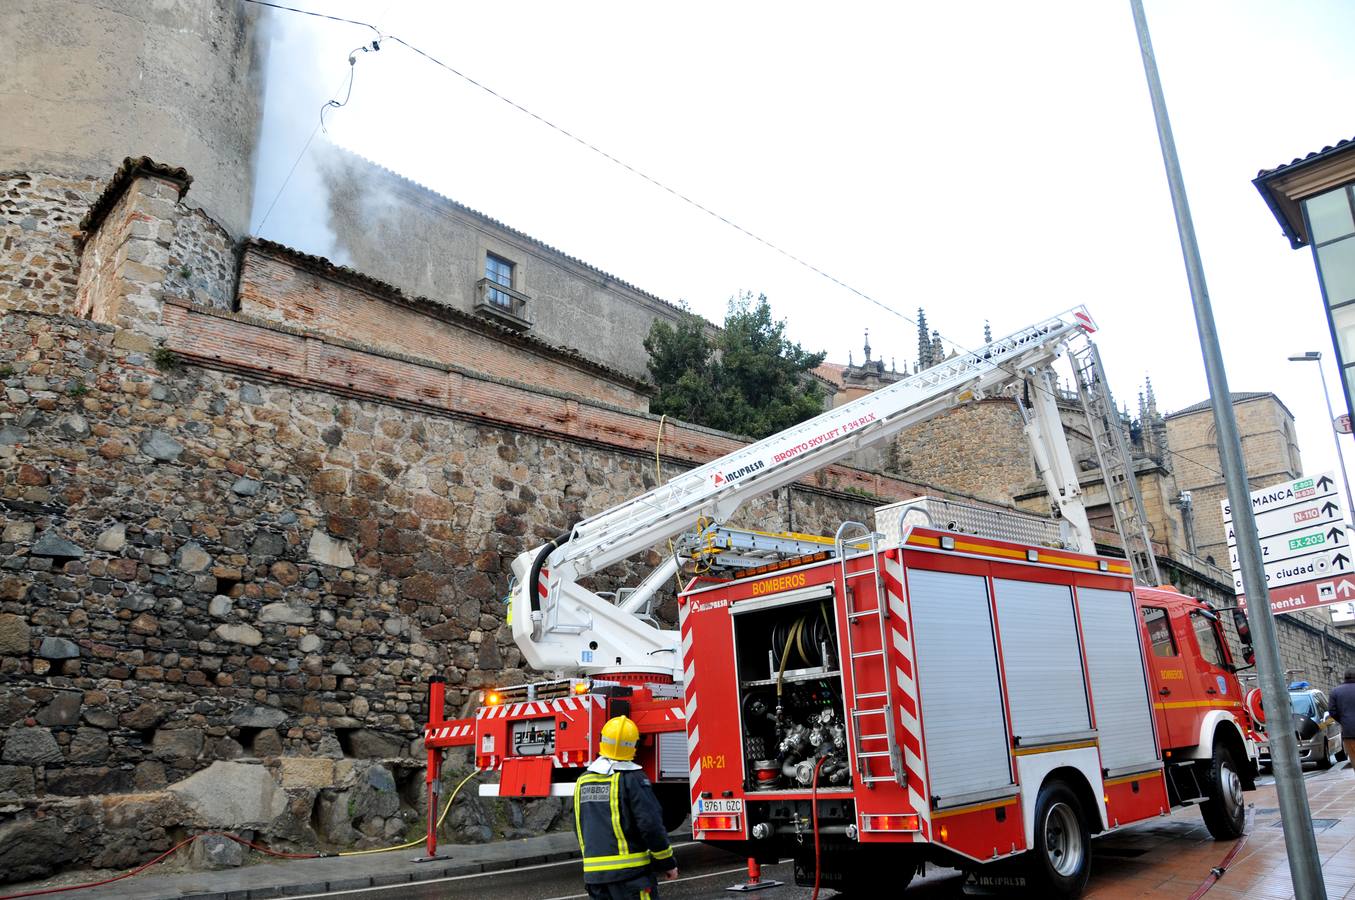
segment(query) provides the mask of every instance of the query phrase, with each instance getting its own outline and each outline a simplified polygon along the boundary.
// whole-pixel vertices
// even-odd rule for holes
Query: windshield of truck
[[[1311,718],[1316,718],[1314,701],[1311,695],[1305,694],[1291,694],[1291,702],[1294,713],[1310,717]]]

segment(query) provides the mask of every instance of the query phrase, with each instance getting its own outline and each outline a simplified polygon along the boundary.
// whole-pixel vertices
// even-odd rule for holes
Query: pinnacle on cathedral
[[[918,339],[918,354],[917,371],[928,368],[933,364],[932,355],[932,342],[929,336],[924,308],[919,307],[917,317]]]

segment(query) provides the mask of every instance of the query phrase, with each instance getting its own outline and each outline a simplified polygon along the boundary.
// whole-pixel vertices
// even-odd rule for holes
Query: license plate
[[[740,799],[707,799],[703,798],[698,800],[697,813],[742,813],[744,808],[744,801]]]

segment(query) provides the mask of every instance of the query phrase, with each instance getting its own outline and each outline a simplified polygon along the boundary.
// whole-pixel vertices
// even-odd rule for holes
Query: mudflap
[[[873,874],[867,860],[868,854],[860,843],[836,835],[821,837],[819,859],[819,887],[841,891],[860,886],[857,882],[864,876],[868,877]],[[804,887],[814,887],[816,864],[812,836],[806,835],[804,842],[796,845],[793,854],[795,884]]]
[[[552,758],[548,757],[519,757],[507,759],[503,762],[500,780],[500,797],[542,797],[550,795],[551,790]]]

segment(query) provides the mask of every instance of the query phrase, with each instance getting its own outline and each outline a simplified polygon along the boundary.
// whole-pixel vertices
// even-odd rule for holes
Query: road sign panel
[[[1313,501],[1336,494],[1336,482],[1333,473],[1323,473],[1317,476],[1309,476],[1251,492],[1252,511],[1258,516],[1265,512]],[[1222,501],[1224,522],[1232,522],[1231,509],[1228,499]]]
[[[1330,606],[1333,623],[1344,623],[1355,622],[1355,602],[1344,602],[1339,600]]]
[[[1352,563],[1355,553],[1350,547],[1340,503],[1336,495],[1336,480],[1331,472],[1290,481],[1251,492],[1250,498],[1259,540],[1267,587],[1273,591],[1323,582],[1321,591],[1314,585],[1310,595],[1294,595],[1299,608],[1337,601],[1337,583],[1331,579],[1349,574],[1355,579]],[[1237,543],[1229,502],[1224,499],[1222,509],[1235,589],[1240,596],[1243,591]]]
[[[1332,605],[1334,618],[1336,608],[1355,608],[1355,577],[1343,577],[1331,579],[1322,579],[1271,589],[1270,601],[1273,612],[1279,614]],[[1245,596],[1238,595],[1239,606],[1245,610],[1247,605]]]
[[[1354,572],[1351,553],[1346,550],[1334,551],[1321,551],[1302,557],[1264,564],[1268,587],[1272,589],[1317,579],[1323,579]],[[1240,593],[1243,588],[1239,569],[1234,568],[1233,574],[1236,591]]]
[[[1293,532],[1262,538],[1260,542],[1263,562],[1269,562],[1301,555],[1318,550],[1332,550],[1345,547],[1349,541],[1347,533],[1341,522],[1314,527],[1305,527]],[[1229,539],[1230,560],[1233,568],[1238,568],[1236,545],[1235,540]]]
[[[1342,434],[1352,434],[1352,422],[1350,414],[1341,414],[1335,418],[1333,423],[1336,431]]]
[[[1255,516],[1259,538],[1263,539],[1280,535],[1294,536],[1334,523],[1343,523],[1342,512],[1336,498],[1326,497],[1292,506],[1269,510]],[[1231,522],[1226,522],[1225,532],[1230,547],[1236,544],[1235,532]]]

